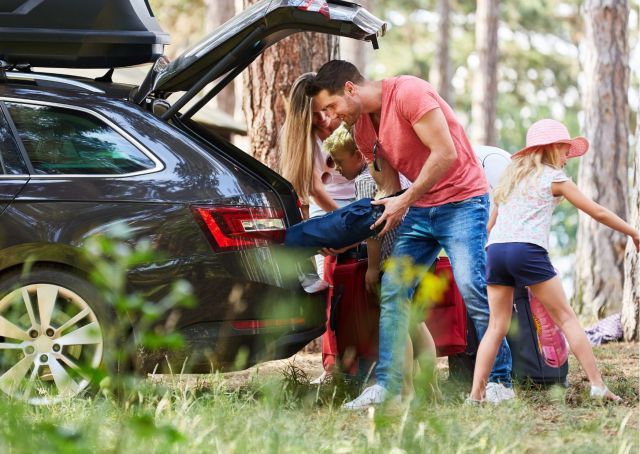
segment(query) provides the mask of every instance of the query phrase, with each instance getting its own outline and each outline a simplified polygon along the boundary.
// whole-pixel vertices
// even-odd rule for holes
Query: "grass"
[[[137,391],[125,402],[101,395],[93,398],[78,399],[47,407],[28,407],[18,402],[0,401],[3,417],[0,426],[0,452],[158,452],[289,453],[312,452],[342,453],[357,452],[564,452],[633,453],[639,451],[638,344],[612,344],[595,349],[609,387],[626,399],[623,405],[600,405],[588,401],[587,381],[572,357],[569,389],[519,389],[519,400],[512,405],[473,407],[461,405],[466,387],[442,381],[442,398],[428,401],[418,396],[410,406],[353,413],[340,410],[340,404],[357,390],[352,383],[338,382],[318,388],[306,384],[307,378],[317,371],[319,357],[315,355],[302,361],[270,363],[238,374],[199,376],[165,376],[158,380],[144,380]],[[446,378],[446,369],[440,369],[441,375]]]

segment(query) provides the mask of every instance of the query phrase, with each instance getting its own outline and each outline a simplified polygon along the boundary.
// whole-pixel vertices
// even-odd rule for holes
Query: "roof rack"
[[[105,91],[91,84],[67,77],[48,74],[44,74],[32,72],[23,72],[3,70],[3,65],[7,63],[0,61],[0,82],[5,81],[17,81],[15,82],[27,81],[38,82],[38,85],[45,86],[62,86],[66,88],[73,88],[80,89],[96,93],[105,93]]]

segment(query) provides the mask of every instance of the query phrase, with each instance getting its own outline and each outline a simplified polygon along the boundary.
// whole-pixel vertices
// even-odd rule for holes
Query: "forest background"
[[[527,128],[537,119],[550,117],[566,123],[572,136],[585,134],[593,145],[588,157],[570,161],[566,171],[588,195],[639,226],[638,148],[638,126],[640,62],[639,21],[640,0],[610,0],[604,1],[552,0],[510,1],[488,0],[361,0],[361,4],[390,24],[386,36],[379,40],[381,49],[373,51],[369,43],[326,37],[287,38],[261,57],[242,75],[244,80],[211,101],[221,110],[227,112],[248,135],[236,135],[233,142],[270,166],[278,166],[277,135],[284,118],[284,98],[293,79],[303,71],[314,70],[328,58],[339,57],[355,62],[369,79],[379,79],[399,74],[416,75],[432,82],[455,110],[473,143],[495,145],[512,153],[523,146]],[[626,339],[638,340],[638,310],[640,300],[638,261],[622,236],[598,227],[565,201],[555,212],[551,244],[552,261],[559,268],[573,304],[587,322],[622,311]],[[150,0],[161,26],[172,35],[172,44],[165,49],[168,56],[173,58],[255,0]],[[263,70],[287,60],[286,72]]]

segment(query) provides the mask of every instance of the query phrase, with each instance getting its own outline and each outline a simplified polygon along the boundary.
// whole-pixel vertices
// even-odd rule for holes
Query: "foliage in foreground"
[[[257,368],[242,386],[233,386],[224,375],[194,376],[165,376],[159,380],[144,380],[124,405],[108,396],[72,400],[54,406],[30,407],[14,401],[0,401],[0,410],[5,416],[0,423],[0,451],[22,453],[37,450],[65,452],[259,452],[414,452],[516,451],[613,452],[619,453],[638,452],[638,344],[617,344],[596,350],[611,389],[625,398],[625,405],[600,405],[588,402],[586,380],[577,372],[577,364],[572,362],[571,387],[545,390],[519,388],[520,402],[506,406],[467,407],[461,403],[467,386],[443,381],[441,398],[429,400],[419,392],[410,406],[355,413],[340,410],[340,404],[356,391],[352,384],[340,381],[318,388],[307,385],[305,372],[293,363],[274,376],[262,376]]]

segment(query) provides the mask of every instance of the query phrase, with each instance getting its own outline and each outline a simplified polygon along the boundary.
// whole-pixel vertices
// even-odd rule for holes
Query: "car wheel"
[[[103,362],[105,339],[106,306],[102,304],[97,291],[83,278],[62,270],[52,269],[34,269],[25,278],[18,273],[2,277],[0,284],[0,390],[8,396],[26,401],[32,404],[48,404],[79,395],[89,387],[92,375],[90,370],[99,368]]]

